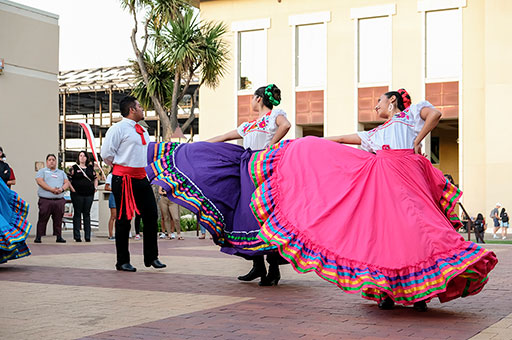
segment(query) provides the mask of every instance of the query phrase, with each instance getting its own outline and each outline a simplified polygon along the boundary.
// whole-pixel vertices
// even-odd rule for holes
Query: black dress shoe
[[[420,302],[415,302],[413,306],[414,310],[421,312],[426,312],[428,309],[427,305],[425,301],[418,301]]]
[[[136,272],[136,268],[134,267],[129,263],[127,263],[120,265],[116,265],[116,269],[119,271]]]
[[[61,237],[58,237],[56,240],[57,243],[66,243],[66,240]]]
[[[269,271],[267,276],[262,277],[261,281],[257,284],[260,286],[277,286],[280,279],[281,278],[279,269],[278,265],[274,266],[269,266]]]
[[[151,267],[151,266],[157,269],[165,268],[166,266],[167,265],[162,263],[158,260],[160,259],[156,259],[149,263],[150,264],[145,263],[146,268],[147,267]]]
[[[266,277],[266,268],[261,268],[255,267],[253,266],[249,273],[245,275],[241,276],[238,277],[238,280],[245,281],[251,281],[261,277],[262,279]]]
[[[395,303],[394,302],[389,296],[386,296],[386,298],[381,300],[378,304],[379,309],[384,310],[389,310],[393,309]]]
[[[41,238],[37,237],[34,239],[34,243],[42,243]]]
[[[75,239],[75,242],[82,242],[82,240],[80,239]]]
[[[86,242],[91,242],[91,240],[86,238],[85,241]]]

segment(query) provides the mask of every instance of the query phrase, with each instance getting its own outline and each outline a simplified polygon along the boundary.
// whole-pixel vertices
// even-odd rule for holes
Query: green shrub
[[[195,219],[191,219],[184,218],[180,219],[181,230],[184,231],[195,231],[197,228]]]

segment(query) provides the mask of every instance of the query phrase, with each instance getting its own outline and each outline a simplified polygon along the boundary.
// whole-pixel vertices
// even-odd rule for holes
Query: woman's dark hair
[[[122,116],[124,117],[128,116],[130,112],[130,108],[135,108],[137,99],[135,97],[131,96],[125,96],[120,102],[120,111]]]
[[[263,105],[271,109],[272,109],[274,105],[278,106],[281,100],[281,91],[276,85],[272,84],[271,85],[258,88],[255,92],[254,94],[262,98],[263,100]],[[270,94],[272,98],[271,99],[269,95],[268,96],[269,92]]]
[[[483,221],[484,219],[483,215],[480,213],[478,213],[476,220],[479,221]]]
[[[46,160],[47,160],[51,157],[55,158],[57,161],[57,157],[55,156],[56,155],[51,153],[46,156]]]
[[[90,159],[89,154],[85,151],[80,151],[78,154],[76,162],[78,164],[80,164],[80,154],[84,153],[83,154],[85,155],[86,159],[85,165],[87,166],[90,165]]]
[[[392,91],[385,93],[386,97],[390,99],[395,96],[396,100],[397,106],[400,111],[403,111],[411,105],[411,98],[405,89],[400,89],[397,91]]]
[[[505,212],[506,211],[505,208],[501,208],[503,209],[501,210],[500,215],[503,215]]]
[[[0,152],[2,153],[3,157],[6,157],[5,152],[4,154],[3,149],[4,148],[0,147]]]

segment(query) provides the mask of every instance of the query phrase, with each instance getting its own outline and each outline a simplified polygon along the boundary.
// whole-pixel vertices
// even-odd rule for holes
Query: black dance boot
[[[266,277],[262,277],[261,281],[259,282],[259,286],[273,286],[273,285],[277,286],[279,281],[281,277],[280,274],[279,265],[272,263],[269,267],[268,275]]]
[[[253,266],[249,273],[245,275],[241,276],[238,277],[238,280],[245,281],[250,281],[255,280],[255,279],[260,277],[262,278],[266,277],[267,272],[266,269],[264,262],[263,256],[257,256],[253,258]]]
[[[426,302],[427,301],[419,301],[414,303],[413,308],[417,311],[422,312],[426,312],[428,308]]]
[[[380,300],[378,304],[379,309],[384,310],[389,310],[393,309],[395,303],[394,302],[389,296],[384,297],[386,298]]]

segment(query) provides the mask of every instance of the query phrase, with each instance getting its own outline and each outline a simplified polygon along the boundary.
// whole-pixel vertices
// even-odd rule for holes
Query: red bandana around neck
[[[145,131],[143,127],[136,123],[135,126],[136,132],[141,136],[142,144],[145,145],[146,145],[146,142],[144,137],[144,133]]]

